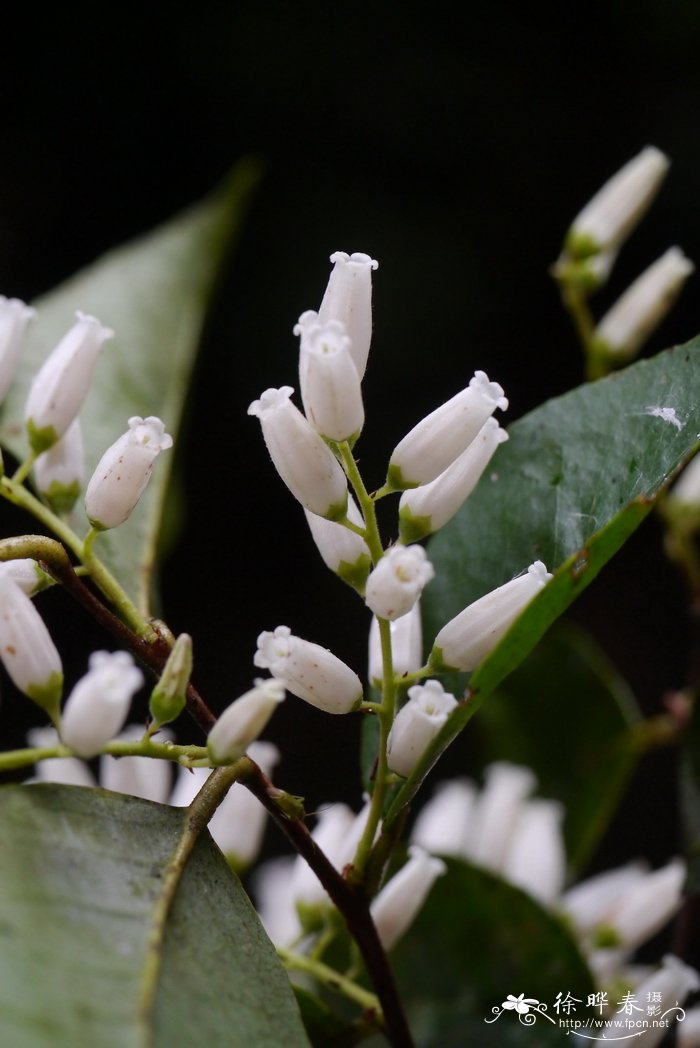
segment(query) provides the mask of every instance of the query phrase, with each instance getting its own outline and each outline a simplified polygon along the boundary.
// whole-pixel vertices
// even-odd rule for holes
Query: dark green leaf
[[[17,1048],[171,1048],[175,1045],[205,1045],[209,1048],[276,1048],[308,1045],[290,985],[244,891],[207,834],[199,840],[179,884],[163,943],[159,981],[152,1022],[139,1015],[138,1001],[143,982],[153,910],[161,890],[163,871],[180,834],[183,811],[99,790],[38,785],[3,787],[0,797],[0,1044]]]
[[[550,626],[588,585],[647,515],[664,486],[696,450],[700,428],[700,339],[692,342],[548,402],[509,428],[510,440],[498,450],[492,469],[459,513],[431,542],[430,554],[437,576],[424,593],[427,638],[471,602],[525,569],[536,558],[557,572],[554,579],[528,608],[470,679],[468,701],[458,707],[395,800],[391,815],[408,802],[434,761],[471,717],[485,697],[523,660]]]
[[[125,431],[128,417],[134,415],[162,417],[169,432],[176,437],[207,307],[229,245],[238,228],[257,175],[253,165],[244,162],[215,194],[146,236],[112,251],[36,302],[37,315],[30,325],[17,379],[3,408],[0,442],[21,460],[29,451],[22,418],[30,381],[45,358],[72,324],[76,308],[91,313],[116,332],[115,338],[107,343],[98,362],[92,387],[80,417],[84,434],[88,478],[105,449]],[[128,594],[146,610],[165,493],[173,452],[162,455],[147,490],[130,520],[119,528],[100,537],[96,551],[116,573]],[[87,523],[80,500],[72,523],[81,536],[87,530]]]
[[[631,692],[594,641],[584,631],[569,624],[556,626],[482,707],[473,725],[480,741],[477,752],[485,764],[500,758],[529,766],[537,773],[541,794],[561,800],[565,808],[564,832],[570,864],[580,870],[605,830],[640,754],[632,729],[642,719]]]
[[[550,1014],[556,1017],[553,1006],[558,993],[570,993],[585,1004],[587,994],[593,992],[591,977],[573,940],[556,918],[540,907],[531,897],[484,870],[450,858],[446,875],[438,879],[414,924],[392,953],[392,962],[407,1008],[410,1025],[419,1048],[495,1048],[519,1044],[564,1045],[566,1034],[543,1018],[537,1018],[535,1030],[521,1027],[514,1012],[504,1012],[494,1023],[486,1023],[509,994],[530,997],[545,1003]]]

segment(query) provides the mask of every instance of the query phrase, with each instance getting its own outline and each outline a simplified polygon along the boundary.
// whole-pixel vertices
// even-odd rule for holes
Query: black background
[[[547,270],[575,213],[609,175],[649,142],[672,156],[672,172],[651,214],[629,242],[596,309],[603,310],[645,266],[675,242],[700,261],[699,173],[700,7],[677,0],[547,5],[497,2],[472,8],[443,3],[201,2],[189,5],[64,5],[8,15],[0,74],[2,98],[0,185],[0,291],[32,300],[116,243],[145,231],[210,190],[238,157],[253,152],[264,162],[265,174],[215,308],[188,404],[186,437],[177,453],[187,492],[185,530],[163,569],[164,609],[173,628],[194,634],[199,687],[217,710],[250,684],[256,634],[281,622],[330,648],[363,671],[367,612],[320,564],[299,509],[275,476],[247,406],[266,387],[295,382],[295,342],[290,331],[300,311],[319,306],[333,250],[366,251],[381,262],[375,278],[375,337],[364,389],[368,421],[360,450],[369,485],[381,482],[386,456],[408,427],[482,368],[504,385],[511,402],[510,421],[582,380],[581,358]],[[627,675],[647,712],[660,712],[665,690],[683,685],[689,636],[682,587],[661,557],[659,527],[650,520],[574,610]],[[314,804],[343,795],[359,804],[354,724],[309,710],[292,698],[281,710],[272,733],[285,753],[278,781]],[[673,761],[663,753],[647,759],[634,794],[605,845],[605,863],[643,853],[660,862],[678,845],[673,812]],[[82,614],[67,616],[67,598],[57,594],[43,599],[72,681],[85,669],[86,652],[108,641]],[[694,336],[700,327],[696,276],[648,351]],[[40,721],[4,679],[0,719],[8,745],[19,744],[27,720]],[[444,767],[470,771],[469,744],[458,743]],[[18,517],[3,509],[3,533],[27,529]]]

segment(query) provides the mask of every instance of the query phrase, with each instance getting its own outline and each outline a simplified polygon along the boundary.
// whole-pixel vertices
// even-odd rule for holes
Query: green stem
[[[179,745],[169,742],[157,743],[150,739],[144,739],[138,742],[110,741],[99,752],[117,757],[130,756],[140,756],[166,760],[189,766],[194,762],[207,759],[207,751],[205,747],[190,745]],[[0,752],[0,772],[21,769],[48,759],[76,757],[70,748],[62,744],[57,744],[53,746],[29,748]]]
[[[365,486],[348,442],[346,441],[337,445],[343,467],[357,497],[366,526],[364,534],[374,565],[380,560],[384,551],[378,528],[374,503]]]
[[[147,947],[147,954],[142,977],[138,1011],[142,1029],[142,1048],[149,1048],[152,1042],[152,1021],[162,962],[163,946],[168,916],[179,884],[188,860],[199,837],[228,791],[240,774],[243,761],[239,762],[228,767],[217,769],[207,780],[185,813],[181,834],[163,874],[161,891],[153,911]]]
[[[28,476],[32,469],[39,454],[35,451],[31,451],[27,458],[20,465],[12,477],[13,484],[22,485],[24,481]]]
[[[338,992],[364,1009],[375,1013],[380,1023],[384,1020],[377,996],[366,990],[350,979],[322,962],[300,955],[281,947],[277,947],[277,953],[286,968],[307,973],[328,989]]]
[[[121,586],[100,560],[94,554],[91,548],[94,537],[92,528],[84,543],[70,527],[21,484],[13,478],[3,477],[0,483],[0,492],[10,501],[26,510],[55,534],[60,541],[86,566],[92,579],[113,606],[121,618],[139,637],[150,640],[156,636],[150,624],[140,613]],[[25,556],[33,556],[29,552]]]

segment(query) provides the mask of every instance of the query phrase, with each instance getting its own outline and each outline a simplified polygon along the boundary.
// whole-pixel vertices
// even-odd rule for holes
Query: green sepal
[[[76,480],[70,484],[64,484],[58,481],[52,481],[48,489],[41,493],[45,498],[54,512],[59,515],[68,515],[71,511],[81,493],[81,486],[80,481]]]
[[[34,423],[32,419],[28,419],[26,423],[27,432],[29,443],[33,451],[38,454],[45,452],[58,442],[59,436],[56,432],[54,426],[37,427]]]
[[[347,508],[348,504],[346,496],[345,500],[341,503],[331,504],[322,516],[326,519],[333,521],[340,521],[344,520],[347,514]]]
[[[34,702],[46,711],[55,726],[60,721],[60,703],[63,690],[63,674],[53,670],[46,682],[42,684],[30,684],[26,689],[26,695]]]
[[[402,491],[419,486],[417,482],[410,481],[405,478],[400,467],[394,464],[390,463],[387,472],[385,486],[395,491]]]
[[[442,648],[434,646],[430,653],[427,665],[428,671],[427,675],[441,675],[441,674],[458,672],[458,668],[446,664],[443,659]]]
[[[594,931],[591,945],[593,949],[618,949],[623,945],[619,934],[613,925],[600,924]]]
[[[371,558],[366,554],[362,554],[356,561],[352,563],[342,560],[338,566],[335,573],[345,582],[357,591],[360,595],[364,595],[366,582],[371,568]]]
[[[429,516],[413,516],[408,506],[403,506],[399,512],[399,537],[401,542],[408,545],[416,542],[430,534],[434,530],[432,526],[432,518]]]
[[[565,240],[565,251],[575,260],[580,261],[591,257],[601,253],[603,246],[596,242],[590,234],[580,233],[573,227],[568,230]]]

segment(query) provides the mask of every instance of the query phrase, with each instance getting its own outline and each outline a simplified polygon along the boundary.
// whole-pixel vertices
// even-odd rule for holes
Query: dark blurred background
[[[63,5],[8,14],[0,75],[3,103],[0,179],[0,291],[32,300],[118,242],[144,232],[208,192],[243,154],[257,154],[266,170],[212,315],[188,408],[187,446],[179,452],[188,509],[180,544],[163,567],[164,609],[173,628],[194,633],[199,686],[217,710],[250,683],[256,634],[284,622],[362,668],[365,660],[366,609],[322,567],[299,510],[275,475],[247,406],[265,387],[295,382],[295,341],[290,331],[300,312],[320,304],[332,250],[366,251],[381,262],[375,278],[375,336],[365,386],[368,422],[360,449],[369,484],[381,482],[387,455],[405,430],[482,368],[503,384],[511,401],[508,422],[582,381],[582,359],[548,273],[570,220],[604,180],[649,142],[672,156],[672,171],[650,215],[629,242],[596,308],[602,311],[644,267],[675,242],[700,261],[699,6],[681,0],[551,4],[363,3],[201,0],[193,5]],[[687,642],[682,587],[661,557],[658,526],[650,520],[573,611],[630,680],[647,712],[660,712],[664,692],[684,683]],[[353,726],[289,701],[272,731],[285,753],[278,781],[314,805],[342,794],[359,804]],[[643,852],[660,862],[676,847],[671,758],[664,753],[645,760],[635,797],[606,843],[610,862]],[[692,337],[700,328],[696,275],[648,351]],[[86,619],[72,620],[54,600],[55,629],[62,649],[71,649],[77,620],[87,650],[106,640]],[[19,745],[25,724],[14,719],[20,701],[3,680],[5,737]],[[444,767],[470,771],[469,740],[457,745]],[[71,668],[74,680],[86,665],[83,649]],[[5,513],[5,534],[25,527]]]

